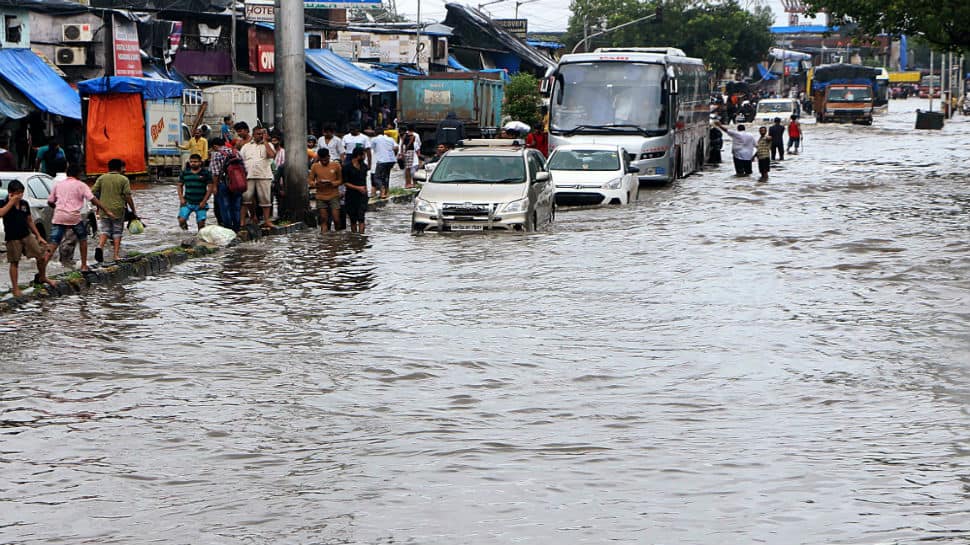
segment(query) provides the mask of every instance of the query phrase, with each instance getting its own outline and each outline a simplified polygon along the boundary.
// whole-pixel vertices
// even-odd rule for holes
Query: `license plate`
[[[483,225],[471,224],[452,224],[450,227],[452,231],[481,231],[485,228]]]

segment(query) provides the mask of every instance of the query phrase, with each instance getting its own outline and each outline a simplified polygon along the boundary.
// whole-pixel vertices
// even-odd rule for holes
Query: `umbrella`
[[[511,121],[506,123],[502,130],[509,132],[515,132],[521,134],[526,134],[530,132],[531,128],[529,125],[519,121]]]

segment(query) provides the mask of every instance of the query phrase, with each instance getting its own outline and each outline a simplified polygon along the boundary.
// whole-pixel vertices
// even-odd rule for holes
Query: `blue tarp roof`
[[[306,49],[305,54],[306,64],[321,76],[331,82],[341,87],[374,93],[397,92],[397,86],[384,79],[371,74],[359,68],[352,63],[340,57],[328,49]]]
[[[79,95],[39,57],[28,49],[0,49],[0,76],[21,92],[42,111],[74,119],[81,119],[81,104]]]
[[[398,74],[377,68],[372,68],[366,71],[371,75],[392,84],[396,87],[398,82]]]
[[[128,77],[103,77],[83,81],[78,84],[78,89],[85,94],[128,93],[139,93],[147,100],[152,100],[181,97],[184,86],[181,82],[163,79]]]
[[[526,42],[529,46],[538,48],[553,49],[562,49],[565,47],[562,43],[550,41],[532,40],[527,40]]]
[[[771,80],[778,79],[778,76],[770,72],[767,68],[760,64],[757,64],[758,69],[763,80]]]
[[[828,27],[824,25],[801,25],[799,26],[775,26],[770,28],[771,33],[776,34],[816,33],[835,32],[839,31],[839,27]]]
[[[453,69],[465,72],[472,71],[464,66],[453,56],[448,56],[448,66]]]

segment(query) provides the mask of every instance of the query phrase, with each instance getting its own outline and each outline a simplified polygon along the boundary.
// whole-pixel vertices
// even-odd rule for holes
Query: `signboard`
[[[354,9],[377,10],[382,9],[382,0],[342,0],[326,1],[304,0],[305,9]]]
[[[261,44],[257,46],[257,58],[256,71],[263,73],[271,73],[275,71],[275,44]]]
[[[528,19],[494,19],[494,22],[519,39],[524,40],[527,38],[528,30]]]
[[[181,101],[177,99],[166,99],[164,100],[149,100],[145,102],[146,130],[146,140],[149,155],[179,155],[180,151],[178,147],[181,135],[182,114]]]
[[[113,16],[113,45],[114,75],[121,76],[143,77],[139,41],[135,22],[118,16]]]
[[[275,4],[274,0],[245,0],[245,20],[252,22],[275,22]]]

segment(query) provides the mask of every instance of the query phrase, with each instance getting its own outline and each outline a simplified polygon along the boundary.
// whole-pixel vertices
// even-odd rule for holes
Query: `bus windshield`
[[[640,63],[610,62],[567,63],[560,67],[550,109],[550,130],[556,132],[575,132],[600,130],[608,128],[612,131],[648,132],[657,135],[663,135],[667,129],[667,114],[662,87],[665,71],[663,65]]]

